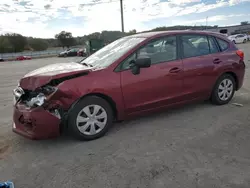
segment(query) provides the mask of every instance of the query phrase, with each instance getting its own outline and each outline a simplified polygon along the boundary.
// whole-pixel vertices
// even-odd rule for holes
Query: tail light
[[[237,50],[236,53],[240,58],[241,61],[245,60],[244,59],[244,52],[240,50]]]

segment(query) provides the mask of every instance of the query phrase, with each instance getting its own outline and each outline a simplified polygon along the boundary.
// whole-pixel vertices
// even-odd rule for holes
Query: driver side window
[[[138,50],[134,53],[128,58],[124,61],[121,67],[121,70],[126,70],[130,68],[130,63],[131,61],[141,57],[150,57],[151,59],[151,65],[164,62],[172,61],[177,59],[177,43],[176,36],[169,36],[167,37],[161,38],[150,42]]]

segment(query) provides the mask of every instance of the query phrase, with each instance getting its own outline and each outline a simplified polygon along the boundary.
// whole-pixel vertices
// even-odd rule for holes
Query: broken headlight
[[[49,85],[45,86],[41,88],[41,92],[45,94],[47,96],[48,95],[52,95],[50,94],[54,93],[57,89],[58,88]]]

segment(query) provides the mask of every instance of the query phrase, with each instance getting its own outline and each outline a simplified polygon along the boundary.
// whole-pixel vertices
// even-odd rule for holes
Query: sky
[[[120,0],[0,0],[0,34],[9,32],[13,32],[28,36],[43,38],[52,38],[61,31],[69,31],[75,36],[81,36],[95,32],[100,32],[104,30],[121,30],[120,4]],[[218,25],[220,26],[240,24],[241,21],[250,21],[250,0],[123,0],[124,16],[124,21],[125,31],[129,31],[135,29],[139,31],[147,30],[162,26],[185,25],[206,25],[206,20],[208,25]]]

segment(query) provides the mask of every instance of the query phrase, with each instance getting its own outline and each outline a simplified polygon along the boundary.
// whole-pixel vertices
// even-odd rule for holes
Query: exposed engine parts
[[[26,101],[26,103],[29,107],[38,106],[42,106],[43,105],[46,98],[46,97],[43,93],[39,93],[37,96],[32,98],[28,101]]]

